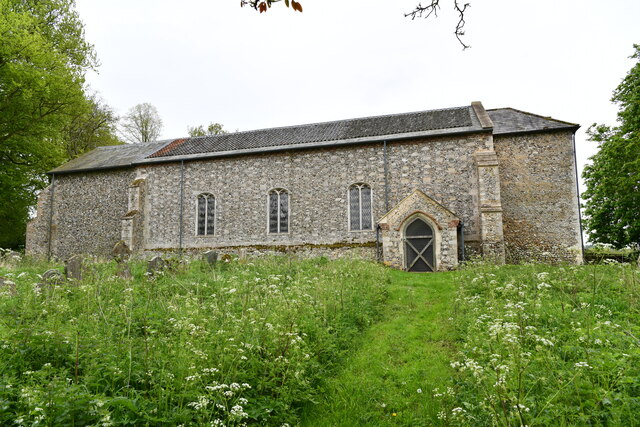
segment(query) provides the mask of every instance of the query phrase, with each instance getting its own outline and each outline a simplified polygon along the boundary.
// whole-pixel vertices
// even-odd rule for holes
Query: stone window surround
[[[284,187],[280,186],[275,186],[268,190],[266,196],[266,231],[268,235],[287,235],[291,234],[291,199],[292,199],[290,191]],[[280,221],[278,220],[278,232],[270,232],[270,196],[273,191],[278,192],[278,216],[280,211],[279,209],[280,205],[280,194],[285,193],[287,194],[288,201],[287,210],[287,232],[280,231]]]
[[[407,216],[402,222],[398,228],[400,229],[403,242],[402,247],[402,265],[405,270],[408,268],[404,242],[406,229],[416,218],[419,218],[427,223],[432,228],[434,235],[433,241],[434,249],[434,271],[439,271],[441,251],[441,233],[442,227],[429,214],[420,211],[416,211]]]
[[[196,196],[195,211],[195,218],[194,225],[195,223],[194,235],[199,238],[211,238],[216,236],[218,228],[217,222],[218,212],[218,207],[217,205],[218,199],[213,193],[204,191],[206,192],[198,192]],[[214,201],[214,221],[213,225],[214,233],[212,234],[198,234],[198,224],[199,219],[198,212],[198,198],[201,196],[209,196],[213,197]]]
[[[374,230],[373,206],[374,208],[374,191],[372,187],[368,183],[362,182],[356,182],[348,186],[346,191],[347,195],[347,227],[348,231],[353,233],[360,232],[368,232]],[[350,189],[356,186],[360,187],[360,190],[364,186],[368,187],[370,191],[370,195],[371,199],[370,202],[371,228],[365,229],[351,229],[351,210]],[[360,202],[359,206],[360,210],[360,215],[362,210],[362,205]]]

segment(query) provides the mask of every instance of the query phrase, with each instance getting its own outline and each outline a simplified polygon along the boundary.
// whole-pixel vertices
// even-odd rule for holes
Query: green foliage
[[[634,266],[615,264],[604,266],[570,267],[523,266],[509,267],[476,266],[462,273],[456,307],[455,323],[461,338],[460,356],[451,365],[457,372],[453,379],[446,382],[433,393],[442,401],[438,419],[445,425],[637,425],[636,417],[640,406],[640,327],[638,305],[640,294],[640,273]]]
[[[143,263],[132,265],[134,282],[116,278],[114,263],[93,266],[81,283],[68,283],[51,289],[37,287],[36,270],[45,266],[34,264],[14,268],[0,267],[0,274],[15,283],[16,293],[0,287],[0,425],[49,425],[218,425],[219,421],[229,426],[248,424],[270,425],[295,424],[301,406],[318,398],[317,385],[347,353],[356,337],[377,319],[386,296],[387,271],[375,264],[355,261],[329,262],[325,259],[295,261],[282,257],[246,263],[233,261],[211,268],[198,262],[174,262],[172,268],[154,278],[145,274]]]
[[[76,115],[72,119],[65,132],[65,140],[66,158],[71,159],[77,157],[97,147],[104,146],[119,145],[123,143],[116,135],[116,126],[118,118],[110,107],[103,102],[96,94],[87,95],[85,105],[79,109]]]
[[[592,163],[584,168],[583,176],[587,189],[583,195],[585,201],[585,225],[592,242],[610,244],[617,248],[629,246],[640,247],[640,62],[640,45],[634,45],[635,54],[631,57],[639,60],[614,92],[612,101],[619,104],[620,110],[618,114],[619,127],[612,127],[603,125],[593,125],[588,132],[591,140],[599,144],[599,152],[590,158]]]
[[[92,107],[92,99],[87,97],[84,90],[84,74],[98,65],[92,46],[85,41],[83,26],[74,8],[74,0],[0,0],[0,141],[0,247],[16,247],[23,244],[26,224],[30,207],[35,204],[35,194],[48,183],[43,173],[57,166],[69,157],[67,143],[74,130],[74,120],[85,115]],[[80,154],[75,148],[72,155]]]
[[[594,246],[585,248],[584,259],[586,263],[596,263],[609,262],[610,260],[614,260],[618,262],[626,262],[631,263],[635,262],[639,259],[640,253],[638,250],[633,250],[629,248],[615,249],[608,245],[596,245]]]
[[[188,127],[188,132],[189,136],[193,137],[211,135],[224,134],[228,133],[220,123],[210,123],[206,129],[201,125],[194,127]]]

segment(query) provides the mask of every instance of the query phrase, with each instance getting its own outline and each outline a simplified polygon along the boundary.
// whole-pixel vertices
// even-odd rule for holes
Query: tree
[[[143,103],[132,107],[124,118],[121,124],[122,130],[122,134],[125,140],[130,143],[145,143],[157,140],[161,133],[163,124],[156,107],[148,103]]]
[[[16,247],[23,244],[29,208],[35,204],[36,192],[46,186],[48,181],[44,172],[62,163],[66,157],[64,140],[71,121],[86,104],[84,89],[84,77],[87,70],[96,68],[98,64],[92,45],[85,41],[83,25],[74,9],[74,0],[0,0],[0,247]]]
[[[79,113],[70,122],[66,132],[65,143],[66,155],[69,159],[74,158],[97,147],[101,146],[118,145],[123,143],[116,135],[116,126],[118,119],[111,107],[104,103],[96,94],[87,95],[86,104]]]
[[[241,7],[246,5],[262,13],[267,11],[274,4],[283,1],[286,6],[291,8],[295,11],[303,12],[302,5],[294,0],[262,0],[240,0]],[[425,19],[431,16],[437,17],[440,6],[440,0],[429,0],[429,4],[423,7],[421,2],[411,11],[405,14],[405,17],[411,17],[412,20],[424,17]],[[454,33],[460,44],[466,49],[471,47],[463,42],[461,37],[464,36],[465,16],[466,9],[470,7],[470,3],[461,3],[460,0],[453,0],[454,9],[458,15],[458,21]]]
[[[589,159],[593,162],[585,167],[583,174],[587,189],[582,196],[585,200],[585,224],[590,240],[596,243],[610,244],[616,248],[631,247],[640,248],[640,45],[634,45],[635,53],[630,57],[638,60],[614,92],[611,100],[619,105],[618,121],[619,126],[615,127],[594,124],[588,129],[589,139],[598,143],[599,151]]]
[[[221,124],[211,122],[205,131],[204,127],[201,125],[194,127],[188,127],[188,133],[191,137],[211,135],[224,134],[228,133]]]

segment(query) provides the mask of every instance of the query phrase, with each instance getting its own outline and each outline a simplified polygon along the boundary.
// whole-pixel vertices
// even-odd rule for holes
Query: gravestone
[[[82,256],[78,255],[74,255],[66,261],[65,266],[65,274],[67,278],[79,281],[82,280],[83,271],[85,267]]]
[[[16,286],[14,282],[4,277],[0,277],[0,292],[2,292],[8,289],[10,294],[12,295],[16,295],[17,291],[16,290]]]
[[[21,254],[17,252],[10,250],[0,250],[0,259],[5,261],[5,262],[10,264],[14,264],[20,261],[22,258]]]
[[[159,272],[163,271],[167,266],[167,262],[159,256],[154,256],[149,262],[148,260],[147,268],[147,272],[152,275],[154,275]]]
[[[215,266],[218,260],[218,253],[215,251],[210,250],[203,253],[203,260],[207,262],[211,267]]]
[[[59,270],[51,269],[44,272],[41,277],[43,282],[37,284],[38,289],[42,290],[44,287],[49,288],[57,285],[61,285],[65,280],[63,274]]]
[[[119,240],[114,247],[112,253],[114,258],[118,263],[123,262],[128,260],[131,254],[131,250],[123,240]]]
[[[127,280],[129,280],[133,278],[130,268],[129,264],[125,262],[118,262],[116,268],[116,273],[117,277]]]

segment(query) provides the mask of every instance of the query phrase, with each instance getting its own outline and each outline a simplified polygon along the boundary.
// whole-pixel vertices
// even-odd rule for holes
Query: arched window
[[[269,233],[288,233],[289,225],[289,195],[286,189],[278,188],[270,191],[268,195],[268,227]]]
[[[372,191],[369,185],[362,183],[358,183],[349,187],[348,197],[349,199],[349,226],[351,231],[372,230]]]
[[[213,195],[204,193],[197,196],[197,235],[204,236],[214,235],[215,225],[215,211],[216,207],[215,202],[215,198]]]

